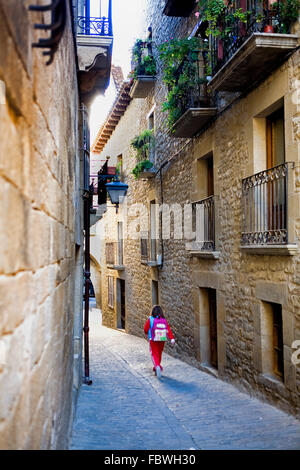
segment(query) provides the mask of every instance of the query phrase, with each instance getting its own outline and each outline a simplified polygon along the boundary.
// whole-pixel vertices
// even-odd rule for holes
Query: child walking
[[[159,305],[155,305],[152,309],[151,316],[147,320],[144,327],[144,333],[148,335],[149,339],[149,344],[152,361],[154,365],[153,370],[156,374],[159,379],[161,377],[161,373],[163,369],[161,363],[162,354],[166,340],[169,339],[171,340],[171,345],[174,346],[175,340],[172,331],[165,318],[162,309]]]

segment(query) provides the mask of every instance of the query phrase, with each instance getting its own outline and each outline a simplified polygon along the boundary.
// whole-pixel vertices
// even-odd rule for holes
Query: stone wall
[[[257,120],[276,102],[284,102],[285,118],[286,160],[296,163],[291,176],[289,217],[293,221],[291,237],[298,241],[300,228],[299,141],[299,110],[294,98],[297,93],[298,81],[299,51],[295,51],[289,59],[254,90],[243,98],[237,95],[222,96],[222,103],[234,100],[207,129],[191,140],[171,138],[166,131],[166,114],[161,110],[167,91],[161,80],[160,66],[155,88],[146,100],[133,100],[104,149],[101,158],[109,155],[116,159],[119,154],[123,155],[126,181],[129,185],[127,202],[149,204],[154,198],[160,204],[184,204],[199,199],[200,181],[198,160],[212,151],[214,162],[214,194],[218,197],[216,238],[218,254],[217,259],[196,258],[190,255],[183,240],[165,240],[159,248],[163,256],[163,265],[159,268],[152,268],[141,263],[139,240],[125,240],[125,270],[121,273],[107,268],[102,257],[102,279],[103,319],[107,326],[116,327],[116,302],[113,309],[107,307],[107,274],[124,278],[126,283],[126,331],[143,337],[143,325],[152,305],[151,280],[159,281],[160,300],[178,342],[172,353],[215,375],[291,413],[299,414],[300,367],[291,362],[292,342],[300,339],[299,322],[300,315],[299,294],[299,247],[293,256],[271,255],[259,255],[243,251],[240,246],[241,232],[241,179],[261,171],[259,155],[263,150],[256,131]],[[282,305],[284,353],[284,378],[282,382],[264,373],[263,362],[264,347],[263,312],[265,301]],[[130,140],[147,126],[147,116],[155,105],[156,168],[161,170],[154,179],[136,181],[130,173],[134,165],[131,155]],[[182,37],[192,32],[196,20],[193,14],[187,19],[162,16],[163,2],[156,0],[148,3],[148,25],[152,26],[153,40],[156,45],[174,37]],[[200,289],[216,289],[217,317],[218,371],[204,362],[203,347],[203,333],[207,327],[203,322]],[[113,209],[109,209],[101,223],[108,240],[116,236],[116,217]]]
[[[0,0],[0,83],[5,84],[5,98],[0,106],[0,187],[2,206],[0,221],[1,256],[0,261],[0,449],[53,449],[66,448],[72,411],[74,286],[74,262],[75,258],[74,229],[74,202],[78,96],[77,90],[76,67],[70,13],[64,34],[52,66],[45,66],[46,58],[42,56],[41,50],[33,50],[31,46],[44,33],[33,30],[33,22],[45,21],[48,17],[41,18],[41,14],[28,12],[28,2]]]

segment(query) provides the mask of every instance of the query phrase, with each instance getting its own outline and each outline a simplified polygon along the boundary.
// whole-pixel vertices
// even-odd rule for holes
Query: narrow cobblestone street
[[[166,354],[163,358],[164,373],[159,381],[153,374],[147,341],[116,330],[101,327],[101,314],[99,310],[92,308],[90,323],[90,347],[92,386],[83,385],[80,391],[70,450],[178,450],[199,449],[208,450],[243,449],[253,450],[274,449],[300,449],[300,423],[292,417],[239,391],[234,387]]]

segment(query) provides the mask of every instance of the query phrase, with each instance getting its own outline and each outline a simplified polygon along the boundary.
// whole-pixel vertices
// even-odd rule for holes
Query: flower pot
[[[272,25],[265,25],[264,30],[265,33],[274,33],[274,29]]]

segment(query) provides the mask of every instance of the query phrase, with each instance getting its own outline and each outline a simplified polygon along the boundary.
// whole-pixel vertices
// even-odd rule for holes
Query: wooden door
[[[216,289],[208,289],[209,309],[210,336],[210,362],[213,367],[218,368],[218,358],[217,337],[217,317],[216,294]]]

